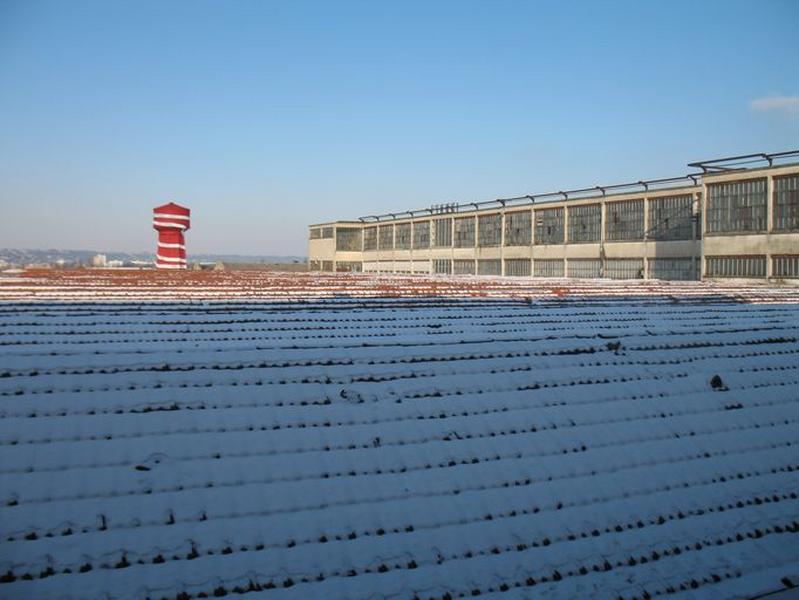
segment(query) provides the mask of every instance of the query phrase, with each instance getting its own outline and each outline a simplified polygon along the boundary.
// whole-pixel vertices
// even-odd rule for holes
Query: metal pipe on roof
[[[748,164],[758,161],[746,159],[756,159],[765,160],[770,167],[773,166],[774,160],[791,156],[799,157],[799,150],[793,150],[775,153],[759,153],[719,158],[688,163],[688,166],[702,169],[703,173],[733,170],[740,164]],[[729,163],[726,167],[723,163]],[[747,161],[742,163],[739,161]]]
[[[561,196],[566,200],[572,199],[569,195],[598,191],[603,197],[607,196],[608,191],[642,186],[645,191],[650,191],[651,186],[684,181],[690,181],[693,186],[699,185],[699,181],[704,174],[721,171],[734,170],[729,166],[724,167],[721,163],[751,159],[765,160],[771,167],[775,160],[793,156],[799,157],[799,149],[776,153],[761,153],[729,157],[688,163],[688,166],[701,169],[703,173],[695,173],[677,177],[643,180],[636,182],[598,186],[573,190],[569,190],[533,195],[529,194],[522,196],[461,204],[453,203],[446,205],[437,205],[433,208],[428,208],[406,211],[402,213],[389,213],[385,215],[364,217],[358,220],[372,219],[379,222],[383,217],[391,216],[394,220],[406,213],[412,217],[418,214],[426,213],[430,215],[436,214],[435,208],[447,209],[441,212],[460,212],[465,206],[472,206],[476,211],[483,207],[497,203],[504,207],[522,200],[528,200],[532,205],[539,199]]]

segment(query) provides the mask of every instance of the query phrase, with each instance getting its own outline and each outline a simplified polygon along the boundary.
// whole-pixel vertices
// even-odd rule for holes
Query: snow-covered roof
[[[573,598],[746,597],[787,586],[799,576],[799,427],[799,305],[686,302],[641,297],[631,300],[551,302],[468,300],[309,302],[302,305],[206,302],[199,304],[1,304],[0,310],[0,401],[0,596],[12,598],[195,598],[243,592],[253,598],[450,598],[472,596]]]
[[[0,277],[0,301],[35,302],[48,301],[107,302],[158,302],[224,300],[305,302],[309,300],[352,298],[358,300],[369,298],[475,298],[539,300],[586,298],[612,300],[640,297],[676,302],[735,301],[765,303],[799,303],[799,285],[772,286],[769,282],[753,280],[720,280],[715,282],[471,276],[427,276],[413,275],[259,271],[255,270],[199,271],[161,271],[153,269],[131,270],[41,269],[25,271],[20,277]]]

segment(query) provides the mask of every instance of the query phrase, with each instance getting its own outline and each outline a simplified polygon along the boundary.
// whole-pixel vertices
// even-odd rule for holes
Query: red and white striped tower
[[[190,228],[190,210],[177,204],[171,202],[154,209],[153,226],[158,232],[157,256],[156,265],[158,269],[187,269],[185,242],[183,232]]]

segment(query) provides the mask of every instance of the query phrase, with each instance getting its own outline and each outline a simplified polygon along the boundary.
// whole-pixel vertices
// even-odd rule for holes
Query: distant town
[[[155,253],[137,252],[132,253],[108,251],[48,249],[0,249],[0,269],[33,268],[155,268]],[[222,254],[198,254],[190,256],[189,263],[196,268],[219,268],[220,265],[247,268],[274,268],[278,266],[295,269],[306,267],[306,256],[250,255]]]

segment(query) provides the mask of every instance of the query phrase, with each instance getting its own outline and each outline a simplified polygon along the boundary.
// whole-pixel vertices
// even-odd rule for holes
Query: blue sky
[[[187,237],[188,252],[305,254],[307,223],[424,206],[439,202],[476,200],[686,173],[685,162],[740,153],[799,148],[799,1],[709,2],[266,2],[0,1],[0,246],[148,250],[156,244],[149,217],[153,206],[172,199],[193,209],[193,226]]]

